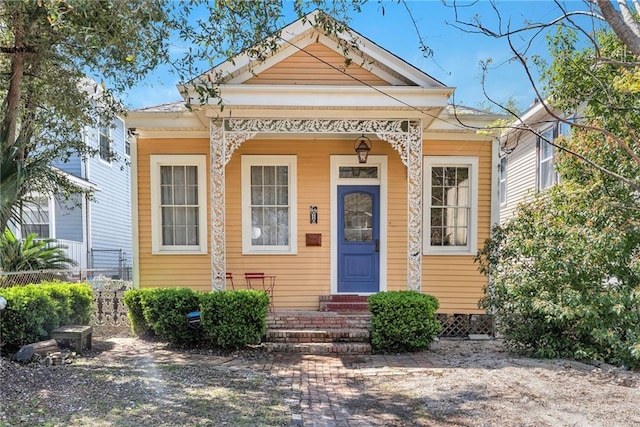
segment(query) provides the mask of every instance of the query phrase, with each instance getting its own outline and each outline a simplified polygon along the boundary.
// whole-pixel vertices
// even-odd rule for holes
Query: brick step
[[[324,312],[338,312],[347,313],[351,312],[356,313],[360,312],[365,313],[369,312],[368,303],[368,296],[358,295],[350,295],[341,294],[337,295],[323,295],[319,297],[319,311]]]
[[[369,307],[368,302],[328,302],[324,304],[324,311],[330,312],[353,313],[369,313]]]
[[[351,314],[345,314],[333,312],[303,311],[276,311],[268,314],[267,319],[267,329],[337,329],[360,328],[369,329],[371,316],[369,313]]]
[[[351,354],[371,354],[371,346],[367,343],[342,342],[336,343],[272,343],[266,343],[267,351],[277,353],[288,353],[309,354],[322,355]]]
[[[318,298],[320,302],[368,302],[368,296],[359,295],[351,294],[336,294],[334,295],[322,295]]]
[[[352,328],[348,329],[271,329],[267,331],[266,340],[270,342],[307,343],[320,343],[343,342],[361,342],[368,343],[370,338],[370,334],[368,329],[361,329]]]

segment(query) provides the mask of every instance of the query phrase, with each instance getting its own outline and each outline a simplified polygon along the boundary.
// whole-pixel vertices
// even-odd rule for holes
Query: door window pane
[[[370,194],[357,192],[345,195],[343,200],[344,212],[344,240],[350,242],[371,242],[373,238],[373,196]]]

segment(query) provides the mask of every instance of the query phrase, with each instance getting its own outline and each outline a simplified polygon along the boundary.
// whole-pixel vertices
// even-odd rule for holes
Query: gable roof
[[[365,106],[372,108],[426,109],[446,107],[447,101],[454,90],[389,52],[353,30],[330,36],[313,25],[321,12],[315,11],[282,29],[273,42],[279,47],[262,61],[252,59],[249,53],[251,49],[221,63],[208,72],[179,87],[181,93],[186,94],[186,100],[199,98],[193,87],[201,82],[220,81],[219,89],[225,108],[242,107],[260,108],[275,107],[316,107],[357,108]],[[358,47],[343,51],[345,45]],[[297,74],[293,76],[288,75],[294,68]],[[218,102],[212,99],[211,105]]]
[[[224,84],[237,84],[244,83],[265,70],[299,52],[305,52],[308,47],[315,43],[321,44],[334,51],[344,62],[345,58],[351,61],[352,66],[365,68],[373,74],[392,85],[401,85],[440,88],[447,88],[444,84],[405,61],[350,28],[345,32],[329,36],[314,26],[322,12],[316,10],[283,28],[274,43],[279,47],[266,59],[262,62],[252,60],[249,53],[250,49],[221,63],[208,72],[196,79],[210,79],[216,80],[216,76],[221,76]],[[357,48],[345,51],[340,47],[345,44],[353,45]]]
[[[436,131],[473,133],[455,121],[448,110],[448,99],[455,89],[447,86],[358,33],[349,29],[340,34],[328,35],[313,25],[321,12],[315,11],[283,28],[274,41],[279,47],[262,61],[254,60],[247,51],[219,64],[205,74],[177,87],[187,103],[193,104],[199,97],[194,85],[219,81],[220,99],[211,99],[208,105],[187,112],[183,103],[174,103],[130,112],[128,119],[132,125],[142,128],[207,131],[209,118],[326,119],[422,119],[423,129],[432,128]],[[473,118],[474,122],[486,124],[495,119],[492,115],[472,113],[458,110],[458,114]],[[355,45],[358,49],[342,50],[344,45]]]

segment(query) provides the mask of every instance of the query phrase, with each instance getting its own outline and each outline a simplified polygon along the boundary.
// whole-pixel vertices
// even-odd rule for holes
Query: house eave
[[[453,88],[428,88],[416,86],[368,86],[356,87],[340,85],[327,86],[323,85],[220,85],[220,89],[222,104],[226,107],[246,106],[250,105],[254,107],[349,107],[388,108],[409,107],[418,109],[436,107],[445,107],[449,98],[453,92]],[[181,92],[188,89],[188,96],[192,99],[198,99],[198,94],[188,87],[180,87]],[[210,100],[210,104],[217,104],[217,100]]]

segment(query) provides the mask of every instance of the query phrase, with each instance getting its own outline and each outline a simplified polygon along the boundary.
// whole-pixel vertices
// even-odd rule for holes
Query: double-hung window
[[[474,254],[477,249],[477,223],[478,161],[476,157],[442,156],[426,156],[424,163],[424,228],[426,232],[424,238],[424,253],[429,254]]]
[[[207,199],[206,187],[206,155],[151,155],[151,165],[152,245],[152,253],[207,253],[206,203]]]
[[[110,162],[112,157],[110,129],[107,123],[103,121],[101,121],[98,131],[99,155],[100,159],[106,162]]]
[[[242,231],[243,253],[248,254],[295,254],[297,250],[296,223],[296,157],[292,155],[243,155],[242,160]]]
[[[499,173],[499,200],[501,205],[506,204],[507,178],[507,157],[506,155],[500,158]]]
[[[557,183],[557,174],[554,165],[554,147],[550,143],[555,139],[555,126],[542,132],[540,138],[538,138],[537,179],[537,188],[539,191],[548,188]]]
[[[49,198],[45,197],[38,197],[31,201],[24,202],[22,208],[22,217],[21,233],[23,238],[26,238],[28,234],[36,233],[38,238],[42,239],[51,238],[50,219],[50,213]]]

